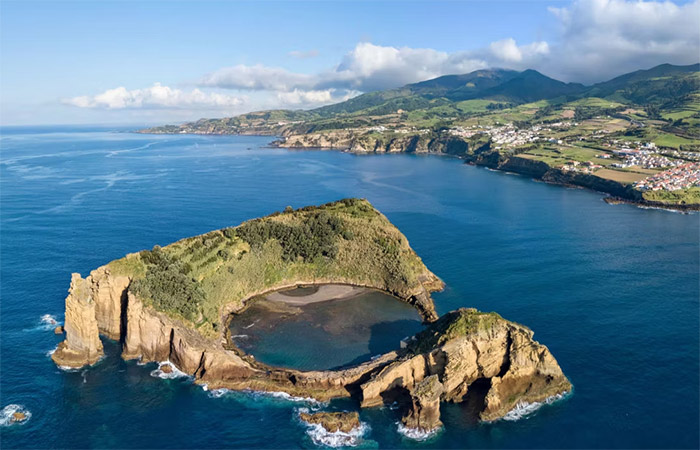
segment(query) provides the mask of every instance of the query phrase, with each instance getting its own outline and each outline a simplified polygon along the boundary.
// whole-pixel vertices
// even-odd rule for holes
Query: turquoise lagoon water
[[[456,159],[408,155],[359,156],[334,152],[265,149],[270,138],[211,136],[147,136],[101,128],[3,128],[0,172],[1,228],[0,406],[21,404],[33,414],[25,425],[0,426],[2,448],[105,448],[292,448],[316,446],[298,418],[298,409],[319,406],[265,394],[208,392],[185,378],[163,379],[150,375],[157,367],[121,361],[116,343],[105,341],[107,356],[94,367],[74,372],[59,371],[47,356],[60,340],[40,318],[51,313],[60,323],[71,271],[83,274],[124,254],[234,224],[278,210],[353,196],[366,197],[402,230],[429,268],[447,282],[446,290],[433,296],[440,314],[463,305],[495,312],[535,329],[535,338],[549,347],[575,386],[573,394],[516,421],[476,424],[459,404],[442,406],[444,430],[427,441],[412,441],[397,432],[396,411],[380,408],[361,411],[361,419],[370,426],[357,445],[378,448],[628,448],[632,447],[697,448],[699,415],[698,216],[606,204],[597,193],[541,184],[525,178],[468,166]],[[352,402],[340,401],[321,406],[326,409],[356,409]]]

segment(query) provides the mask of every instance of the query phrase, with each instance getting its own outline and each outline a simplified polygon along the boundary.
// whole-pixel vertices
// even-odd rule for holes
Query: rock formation
[[[79,274],[73,272],[68,297],[66,298],[65,323],[64,327],[67,338],[61,343],[51,357],[59,366],[74,367],[81,367],[87,364],[94,364],[103,355],[103,347],[99,337],[99,331],[95,311],[95,302],[92,294],[91,283],[87,280],[82,279]]]
[[[99,334],[118,340],[121,336],[122,314],[127,288],[130,282],[130,278],[125,276],[113,276],[108,267],[104,266],[92,272],[85,280],[77,273],[72,274],[71,284],[66,302],[65,322],[63,328],[66,334],[66,338],[52,355],[52,359],[59,365],[69,367],[80,367],[93,364],[103,355],[103,349]]]
[[[486,386],[487,392],[483,399],[478,399],[483,403],[480,420],[493,420],[501,417],[521,402],[540,402],[550,397],[570,390],[571,386],[548,349],[532,339],[533,332],[524,326],[505,320],[495,313],[482,313],[475,310],[463,308],[445,315],[414,338],[407,348],[407,353],[382,369],[361,385],[362,406],[375,406],[390,401],[405,399],[415,391],[422,380],[432,375],[437,375],[444,388],[441,399],[458,403],[466,399],[472,387]]]
[[[303,412],[300,415],[301,420],[310,424],[319,424],[327,431],[331,433],[339,432],[348,433],[360,426],[359,414],[356,412],[320,412],[311,414]]]
[[[406,414],[402,419],[403,424],[407,427],[419,430],[423,432],[428,432],[433,430],[442,426],[440,419],[440,401],[444,388],[437,375],[431,375],[419,382],[411,392],[411,404]]]

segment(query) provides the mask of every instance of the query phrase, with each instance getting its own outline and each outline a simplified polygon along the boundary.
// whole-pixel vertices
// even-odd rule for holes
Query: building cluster
[[[628,141],[623,141],[616,139],[612,139],[602,144],[608,147],[612,147],[614,153],[619,154],[646,152],[652,153],[657,151],[657,147],[655,143],[651,142],[646,142],[636,141],[632,142]]]
[[[422,135],[430,132],[430,129],[417,129],[416,127],[396,128],[389,128],[381,125],[379,126],[375,126],[366,128],[366,131],[377,132],[381,133],[388,132],[392,132],[400,134],[417,134]]]
[[[684,162],[680,160],[672,160],[663,156],[654,153],[642,152],[638,152],[630,154],[626,154],[622,162],[610,164],[614,167],[619,167],[623,168],[627,167],[636,166],[647,169],[670,167],[681,165]]]
[[[670,157],[680,158],[691,161],[700,161],[700,152],[681,151],[677,150],[665,150],[660,153],[666,156],[672,156]]]
[[[596,164],[591,161],[580,162],[578,161],[569,161],[560,168],[565,171],[577,172],[586,173],[592,173],[603,167],[602,165]]]
[[[662,190],[673,191],[681,189],[685,189],[694,186],[700,186],[700,163],[684,163],[635,183],[635,187],[642,190],[648,190],[655,191]]]
[[[501,126],[478,126],[467,129],[460,127],[450,129],[449,133],[456,136],[465,137],[471,137],[477,134],[488,134],[492,139],[495,149],[499,149],[505,147],[513,147],[530,143],[535,142],[541,139],[540,132],[543,129],[539,126],[534,126],[527,129],[519,129],[512,124],[508,124]]]
[[[480,126],[475,128],[466,128],[457,126],[459,127],[450,128],[447,132],[451,135],[464,138],[469,138],[477,134],[486,134],[486,131],[480,128]]]

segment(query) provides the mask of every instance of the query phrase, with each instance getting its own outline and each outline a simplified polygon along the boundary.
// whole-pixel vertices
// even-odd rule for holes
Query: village
[[[695,186],[700,186],[700,163],[685,163],[664,171],[635,183],[636,188],[644,191],[649,190],[654,191],[663,190],[672,191],[689,188]]]

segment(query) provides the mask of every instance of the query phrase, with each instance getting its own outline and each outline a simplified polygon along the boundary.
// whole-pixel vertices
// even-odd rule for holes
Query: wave
[[[301,402],[314,404],[321,405],[325,403],[310,397],[299,397],[293,396],[285,392],[273,391],[270,392],[264,391],[247,390],[243,392],[247,392],[256,396],[269,397],[283,400],[293,402]]]
[[[220,388],[209,391],[208,390],[208,395],[212,398],[218,398],[222,397],[227,394],[232,392],[231,390],[224,388]]]
[[[50,358],[55,352],[58,348],[58,345],[56,345],[53,349],[47,352],[46,352],[45,356]]]
[[[156,177],[160,177],[165,175],[165,173],[142,175],[136,175],[126,171],[121,170],[113,173],[102,175],[91,176],[86,179],[89,181],[94,181],[104,183],[104,186],[77,193],[72,196],[65,202],[53,207],[37,211],[33,211],[30,213],[19,217],[4,219],[7,222],[14,222],[22,220],[31,215],[38,215],[60,213],[70,210],[80,205],[85,197],[98,192],[106,191],[114,187],[117,183],[147,180],[151,180]]]
[[[45,314],[41,316],[40,321],[43,324],[45,324],[53,326],[57,325],[58,323],[54,315],[49,314]]]
[[[243,334],[239,334],[231,336],[231,338],[241,338],[245,339],[249,338],[249,335]]]
[[[548,397],[542,402],[519,402],[513,409],[503,416],[502,420],[511,421],[516,421],[525,418],[541,408],[544,404],[551,404],[565,397],[567,392]]]
[[[236,392],[256,398],[265,397],[263,398],[277,399],[289,402],[306,403],[310,405],[315,410],[326,404],[310,397],[299,397],[293,396],[285,392],[275,391],[270,392],[247,389],[236,391],[224,388],[210,389],[206,383],[201,384],[201,386],[204,391],[212,398],[219,398],[227,394]]]
[[[234,391],[224,388],[219,388],[211,390],[209,389],[208,384],[204,383],[200,385],[203,391],[207,392],[209,397],[212,398],[218,398],[222,397],[227,394],[230,393],[234,392]]]
[[[0,426],[22,425],[28,421],[32,416],[31,412],[21,405],[15,404],[10,404],[3,408],[0,412]],[[25,419],[19,422],[15,421],[13,417],[15,413],[21,413],[25,415]]]
[[[403,423],[399,422],[398,423],[397,431],[403,436],[413,440],[420,441],[424,441],[429,439],[437,435],[442,429],[442,427],[435,428],[427,431],[419,429],[406,427]]]
[[[251,324],[243,327],[244,329],[248,329],[252,327],[259,322],[260,319],[259,319],[255,321]]]
[[[319,446],[325,446],[334,448],[343,447],[355,447],[362,441],[362,437],[370,430],[369,424],[360,421],[360,426],[353,429],[349,432],[336,431],[331,433],[319,424],[312,424],[299,419],[307,428],[306,433],[311,439],[313,443]],[[308,412],[307,408],[300,408],[299,412]]]
[[[156,369],[150,372],[151,376],[163,379],[171,379],[182,378],[184,377],[189,378],[189,375],[181,371],[173,364],[168,361],[163,361],[158,363],[159,367]],[[162,371],[165,366],[170,366],[170,372]]]
[[[48,314],[43,314],[40,318],[37,324],[32,328],[23,329],[26,331],[46,331],[53,330],[56,326],[60,325],[60,324],[54,315]]]

